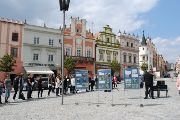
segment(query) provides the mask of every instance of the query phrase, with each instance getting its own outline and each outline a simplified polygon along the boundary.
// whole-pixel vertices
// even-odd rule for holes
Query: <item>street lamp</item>
[[[59,0],[60,10],[61,11],[63,11],[63,33],[62,48],[62,61],[61,59],[62,63],[62,67],[61,65],[62,69],[62,104],[63,106],[63,101],[64,87],[64,38],[65,24],[65,11],[68,11],[70,0]]]

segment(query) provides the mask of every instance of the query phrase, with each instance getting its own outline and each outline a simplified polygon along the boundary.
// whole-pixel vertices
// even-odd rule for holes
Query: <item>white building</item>
[[[119,40],[120,44],[120,48],[121,54],[120,56],[122,69],[124,68],[139,67],[139,41],[138,36],[128,34],[124,33],[126,32],[122,33],[119,31],[117,39]]]
[[[62,38],[61,31],[62,30],[58,29],[49,28],[44,25],[44,27],[31,25],[26,24],[24,25],[23,42],[23,49],[22,53],[23,59],[23,66],[25,67],[30,66],[28,67],[37,66],[42,66],[46,68],[50,68],[55,74],[61,71],[59,71],[61,67],[61,42]],[[35,67],[38,68],[40,67]],[[28,69],[29,71],[29,68]]]
[[[144,31],[143,30],[143,35],[141,45],[139,48],[139,63],[141,67],[142,63],[144,63],[148,64],[148,71],[151,69],[153,69],[153,47],[151,43],[152,43],[150,38],[148,38],[146,39],[144,35]],[[141,69],[140,71],[141,75],[143,72]]]

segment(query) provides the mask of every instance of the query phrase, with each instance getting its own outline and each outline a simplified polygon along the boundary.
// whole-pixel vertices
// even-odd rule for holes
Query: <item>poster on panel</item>
[[[128,69],[124,69],[124,89],[139,89],[140,88],[139,73],[139,69],[137,68],[126,68]]]
[[[79,90],[82,89],[80,90],[84,89],[84,90],[88,89],[88,70],[84,70],[76,69],[75,72],[75,82],[76,90]]]
[[[98,86],[99,90],[112,90],[112,86],[111,73],[111,69],[101,69],[97,71],[98,75]]]

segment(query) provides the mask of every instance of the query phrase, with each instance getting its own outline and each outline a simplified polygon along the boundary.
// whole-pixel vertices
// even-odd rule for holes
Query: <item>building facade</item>
[[[144,35],[144,30],[143,32],[142,41],[140,46],[139,49],[139,64],[140,66],[144,63],[148,64],[148,71],[151,69],[153,69],[153,53],[154,47],[152,42],[150,38],[148,36],[147,40]],[[143,74],[143,72],[140,68],[140,74]]]
[[[61,53],[61,49],[62,33],[60,29],[57,29],[49,28],[44,25],[44,27],[31,25],[26,24],[24,25],[23,42],[23,53],[22,51],[23,59],[23,66],[25,67],[29,67],[40,66],[49,67],[56,75],[59,71],[60,73],[61,65],[61,58],[62,54]]]
[[[112,27],[111,29],[109,25],[106,25],[103,29],[103,31],[99,32],[96,37],[96,70],[99,69],[104,69],[111,68],[110,65],[110,63],[114,60],[116,60],[119,64],[120,62],[120,44],[118,40],[117,38],[116,40],[116,36],[112,31]]]
[[[65,34],[64,41],[64,51],[65,57],[71,56],[74,59],[76,63],[75,69],[84,69],[88,70],[89,74],[93,74],[94,72],[95,53],[95,42],[93,34],[90,30],[87,30],[86,25],[86,21],[85,19],[73,18],[71,16],[71,22],[70,27],[65,29],[64,36]],[[66,73],[64,74],[67,74],[67,70]]]
[[[4,18],[0,18],[0,58],[2,58],[5,54],[9,54],[13,56],[16,61],[14,68],[14,71],[11,72],[11,76],[10,77],[14,75],[12,74],[17,74],[23,71],[22,64],[22,58],[21,54],[22,50],[22,39],[23,27],[23,23],[22,21],[18,21],[6,19]],[[0,72],[0,80],[4,80],[4,75],[5,73]]]
[[[119,31],[117,39],[119,40],[121,46],[120,47],[121,54],[120,55],[120,59],[122,60],[120,60],[122,71],[125,68],[139,67],[139,41],[138,36],[128,34],[124,33],[126,32],[122,33]]]

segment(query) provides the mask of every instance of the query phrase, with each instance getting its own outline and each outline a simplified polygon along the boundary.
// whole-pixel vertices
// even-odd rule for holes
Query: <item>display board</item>
[[[76,90],[84,89],[88,89],[88,70],[86,70],[76,69],[75,72],[75,82]]]
[[[112,84],[111,73],[111,69],[101,69],[97,71],[98,75],[98,86],[99,90],[112,90]]]
[[[128,69],[124,69],[124,89],[139,89],[140,87],[139,73],[139,69],[137,68],[126,68]]]

